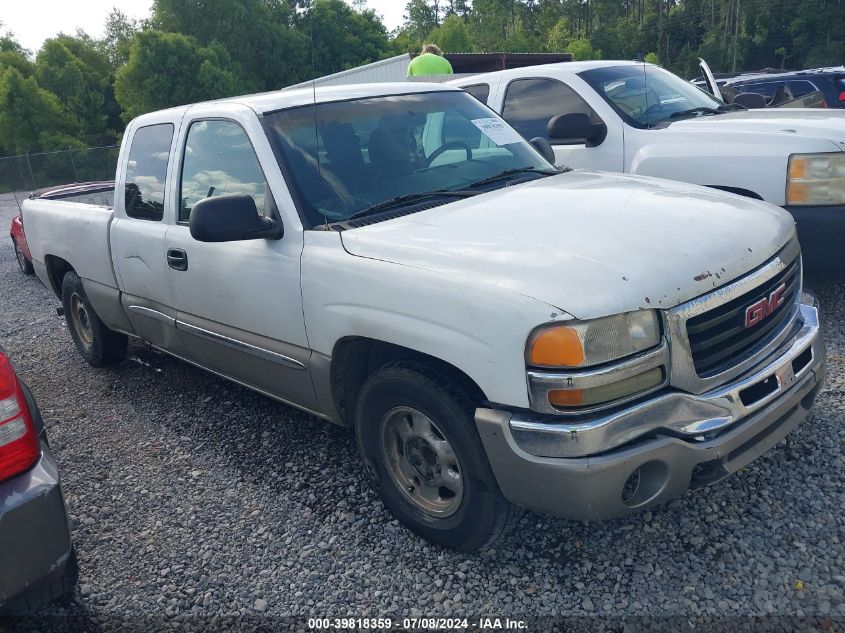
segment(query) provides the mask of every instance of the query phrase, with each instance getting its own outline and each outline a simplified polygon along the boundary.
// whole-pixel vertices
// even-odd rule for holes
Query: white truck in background
[[[461,78],[450,82],[467,90],[507,120],[525,139],[544,138],[550,145],[556,165],[659,177],[707,186],[775,204],[788,210],[797,222],[807,272],[821,276],[844,276],[842,247],[845,242],[845,109],[770,109],[748,110],[723,102],[656,65],[624,61],[584,61],[533,66]]]
[[[47,192],[24,202],[23,213],[35,274],[60,297],[70,332],[79,352],[95,367],[121,361],[131,337],[321,418],[354,429],[363,459],[386,505],[398,519],[429,540],[466,550],[482,547],[502,534],[520,506],[575,519],[601,519],[638,511],[726,477],[774,446],[806,417],[823,378],[825,354],[816,309],[801,291],[801,256],[791,216],[773,205],[675,181],[556,169],[514,130],[466,92],[444,84],[396,83],[284,91],[175,108],[141,116],[130,123],[123,137],[112,205],[74,202],[87,187]]]

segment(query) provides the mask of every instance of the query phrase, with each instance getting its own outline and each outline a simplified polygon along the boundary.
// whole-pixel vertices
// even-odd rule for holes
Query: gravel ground
[[[88,630],[116,630],[143,622],[146,629],[183,624],[213,629],[263,622],[278,630],[310,616],[458,615],[567,616],[589,628],[639,615],[657,620],[629,619],[621,630],[642,630],[643,622],[662,623],[669,629],[708,630],[699,623],[723,622],[733,631],[750,616],[765,617],[761,630],[841,630],[845,623],[845,355],[845,285],[817,286],[828,336],[828,378],[811,417],[779,446],[730,479],[640,515],[599,524],[574,523],[530,513],[496,550],[469,556],[427,544],[394,521],[369,487],[351,434],[135,343],[126,362],[106,370],[91,369],[75,351],[51,291],[18,271],[9,239],[0,239],[0,339],[36,395],[60,468],[80,564],[80,585],[72,606],[57,613],[80,618]],[[13,215],[6,205],[0,223],[5,228]],[[550,624],[535,623],[533,630],[550,630]]]

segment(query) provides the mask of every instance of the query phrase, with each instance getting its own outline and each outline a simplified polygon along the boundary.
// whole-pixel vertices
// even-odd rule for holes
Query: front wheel
[[[362,389],[356,413],[356,433],[361,452],[385,504],[402,523],[426,539],[462,551],[481,549],[496,541],[519,516],[518,511],[503,498],[490,468],[473,420],[474,405],[463,392],[423,365],[404,362],[387,364],[371,376]]]
[[[79,352],[92,366],[99,367],[115,364],[125,358],[128,345],[128,336],[111,330],[104,325],[94,310],[88,299],[81,281],[75,272],[67,272],[62,281],[62,300],[65,318],[73,340]]]

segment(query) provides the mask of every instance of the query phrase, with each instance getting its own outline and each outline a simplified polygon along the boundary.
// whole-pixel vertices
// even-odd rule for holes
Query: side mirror
[[[262,239],[280,239],[284,233],[281,224],[271,219],[259,215],[253,198],[246,194],[230,194],[202,199],[192,207],[189,224],[192,237],[200,242],[220,242]]]
[[[607,136],[607,127],[604,123],[594,124],[590,121],[590,117],[584,113],[571,113],[554,116],[547,125],[548,138],[561,144],[585,144],[590,148],[601,144]]]
[[[554,165],[556,160],[553,149],[549,142],[544,137],[534,137],[529,142],[548,162]]]

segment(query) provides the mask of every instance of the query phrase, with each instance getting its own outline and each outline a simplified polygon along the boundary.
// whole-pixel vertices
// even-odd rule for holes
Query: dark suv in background
[[[845,65],[840,67],[770,73],[746,73],[719,81],[720,87],[724,85],[740,93],[754,93],[763,95],[769,103],[776,98],[781,102],[799,98],[814,92],[821,92],[824,96],[824,107],[833,108],[845,108]]]

